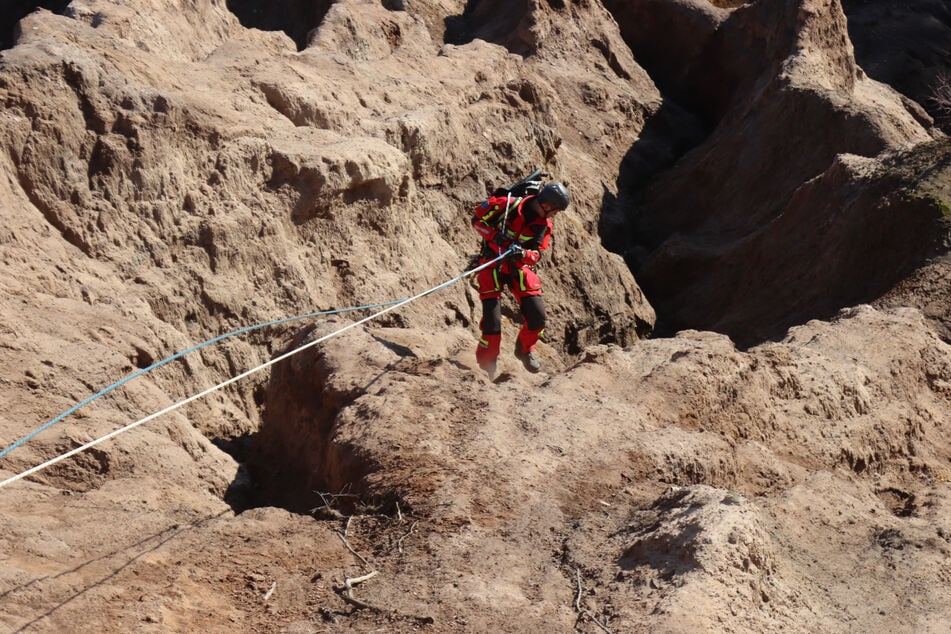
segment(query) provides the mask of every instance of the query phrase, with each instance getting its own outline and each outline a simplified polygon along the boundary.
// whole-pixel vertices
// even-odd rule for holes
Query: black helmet
[[[567,209],[570,203],[570,199],[569,194],[565,186],[559,181],[549,183],[543,187],[537,196],[539,204],[546,204],[559,211]]]

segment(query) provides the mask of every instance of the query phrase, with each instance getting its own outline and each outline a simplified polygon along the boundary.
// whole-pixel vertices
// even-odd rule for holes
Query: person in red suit
[[[533,351],[546,323],[541,281],[535,270],[542,252],[550,247],[554,215],[570,206],[570,198],[566,187],[561,182],[551,182],[543,187],[537,194],[523,197],[493,196],[479,204],[472,219],[472,226],[483,239],[479,263],[483,264],[507,253],[507,257],[495,265],[479,272],[477,281],[483,314],[480,324],[481,336],[476,351],[477,363],[491,378],[495,376],[501,341],[501,312],[500,299],[504,286],[509,288],[519,305],[524,322],[515,341],[515,355],[529,372],[536,373],[541,369]]]

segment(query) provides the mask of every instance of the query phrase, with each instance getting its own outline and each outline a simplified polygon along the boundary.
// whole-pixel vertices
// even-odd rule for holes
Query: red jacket
[[[496,238],[504,228],[506,239],[503,244],[518,243],[525,251],[525,256],[514,262],[518,266],[534,266],[540,260],[540,252],[549,248],[553,226],[551,220],[532,214],[525,206],[535,196],[522,198],[491,197],[476,206],[471,226],[484,238],[482,259],[493,259],[506,250],[496,244]],[[506,204],[509,210],[506,215]]]

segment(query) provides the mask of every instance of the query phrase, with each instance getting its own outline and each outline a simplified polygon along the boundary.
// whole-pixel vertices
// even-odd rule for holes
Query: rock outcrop
[[[904,4],[900,10],[886,2],[867,2],[860,0],[843,0],[843,7],[848,18],[849,34],[854,45],[857,62],[870,77],[893,87],[907,97],[912,109],[923,108],[941,125],[945,133],[951,132],[951,119],[948,112],[935,101],[938,87],[949,80],[948,69],[951,64],[951,51],[946,44],[951,38],[951,6],[937,0],[917,0]]]
[[[745,342],[781,335],[784,328],[798,320],[830,315],[829,309],[874,299],[882,284],[862,293],[826,295],[781,308],[791,319],[763,319],[761,313],[744,317],[733,296],[752,287],[754,292],[786,293],[785,282],[758,265],[741,290],[734,283],[736,260],[723,256],[735,250],[746,251],[784,217],[813,215],[814,210],[793,211],[798,204],[809,204],[798,194],[808,182],[832,169],[840,153],[869,157],[941,136],[937,130],[923,126],[929,116],[888,86],[869,79],[856,64],[842,9],[838,1],[771,2],[767,0],[745,5],[715,24],[709,8],[689,7],[698,17],[696,41],[705,42],[703,52],[685,74],[686,80],[671,79],[680,93],[694,86],[710,105],[705,113],[713,117],[716,125],[707,139],[643,188],[635,176],[635,188],[622,194],[631,204],[627,258],[661,316],[666,332],[686,327],[719,329]],[[757,248],[774,254],[798,249],[798,243],[765,238]],[[907,270],[890,268],[878,273],[884,284],[895,284]],[[795,266],[808,267],[813,265],[805,255]],[[683,12],[688,3],[671,3]],[[916,243],[909,252],[920,253]]]

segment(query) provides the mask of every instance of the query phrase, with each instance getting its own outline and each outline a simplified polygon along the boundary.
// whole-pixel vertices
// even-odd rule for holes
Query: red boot
[[[483,334],[476,349],[476,359],[481,369],[488,373],[490,378],[494,378],[497,367],[497,357],[499,356],[501,340],[501,334]]]

